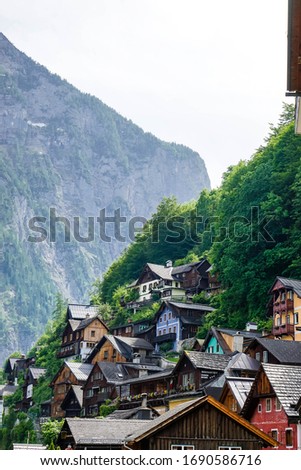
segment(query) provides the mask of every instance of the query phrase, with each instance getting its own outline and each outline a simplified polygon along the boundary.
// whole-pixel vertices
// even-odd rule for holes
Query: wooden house
[[[61,404],[61,408],[64,412],[66,417],[80,417],[83,413],[83,386],[79,385],[71,385],[71,386],[66,394],[64,399]]]
[[[61,358],[78,359],[84,361],[94,347],[104,335],[108,333],[108,328],[99,315],[91,316],[87,313],[86,318],[81,320],[77,319],[68,319],[67,324],[62,335],[62,341],[61,348],[57,356]]]
[[[97,362],[130,362],[134,361],[138,363],[151,363],[158,362],[158,357],[153,356],[154,348],[149,342],[141,338],[137,338],[111,335],[106,334],[98,343],[87,358],[86,361],[94,364]]]
[[[139,450],[208,450],[212,451],[221,450],[260,450],[269,446],[277,446],[277,441],[217,401],[212,397],[206,396],[178,406],[160,416],[139,429],[127,438],[126,446]]]
[[[27,411],[33,404],[33,390],[39,379],[39,378],[44,376],[47,369],[30,366],[26,371],[24,382],[22,389],[23,393],[22,402],[18,404],[18,408],[23,411]]]
[[[65,399],[66,395],[73,384],[83,386],[85,383],[94,365],[86,363],[70,362],[65,361],[58,372],[52,380],[50,384],[52,388],[53,392],[53,397],[51,405],[51,418],[61,418],[65,416],[65,411],[61,407],[61,405]]]
[[[237,329],[218,328],[212,326],[208,332],[204,341],[202,349],[205,352],[209,353],[222,354],[226,354],[230,355],[235,351],[243,352],[247,346],[254,338],[262,336],[261,333],[254,329],[250,330],[242,330],[238,331]]]
[[[246,347],[245,353],[251,357],[254,358],[260,362],[267,363],[281,364],[296,365],[301,365],[301,342],[297,341],[285,341],[263,338],[256,338]]]
[[[143,319],[138,321],[132,322],[130,319],[126,324],[114,326],[110,331],[111,334],[115,336],[119,336],[136,337],[138,334],[140,338],[141,336],[145,330],[149,329],[151,325],[151,320],[149,319]]]
[[[269,291],[271,297],[270,306],[270,312],[273,318],[273,325],[272,332],[275,338],[287,340],[301,341],[301,281],[299,280],[277,276],[272,286]]]
[[[241,411],[241,415],[278,441],[277,449],[284,450],[294,450],[301,449],[301,418],[299,405],[301,397],[301,366],[263,363],[256,377],[243,407]]]
[[[180,349],[181,343],[184,340],[190,338],[194,338],[200,325],[202,324],[207,313],[215,310],[208,305],[197,304],[167,301],[163,301],[154,317],[153,323],[155,324],[156,330],[156,335],[153,340],[156,350],[159,351],[161,343],[170,343],[170,348],[176,351]]]

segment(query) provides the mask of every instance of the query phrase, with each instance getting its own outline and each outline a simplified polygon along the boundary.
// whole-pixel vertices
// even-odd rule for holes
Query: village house
[[[209,395],[177,406],[159,417],[138,428],[134,433],[126,437],[126,446],[138,450],[232,450],[260,450],[267,447],[273,447],[277,446],[277,441],[226,407]]]
[[[237,414],[232,412],[212,397],[206,396],[196,400],[185,403],[153,419],[148,411],[147,415],[148,419],[139,419],[144,413],[136,415],[136,419],[119,419],[105,418],[100,420],[92,419],[66,418],[59,436],[57,444],[64,450],[69,445],[74,449],[86,449],[93,450],[110,449],[167,450],[258,450],[268,447],[274,447],[279,443]]]
[[[138,334],[141,338],[141,334],[151,326],[151,320],[149,319],[142,319],[138,321],[133,322],[130,318],[127,323],[122,325],[115,326],[111,328],[110,333],[115,336],[121,336],[136,337]]]
[[[273,319],[273,327],[272,332],[274,337],[278,339],[301,341],[301,281],[293,279],[277,276],[272,286],[269,291],[271,297],[270,304],[270,313]]]
[[[195,337],[198,329],[207,313],[215,310],[208,305],[175,302],[169,301],[163,301],[156,313],[153,322],[156,327],[156,335],[153,340],[156,350],[159,351],[161,343],[170,343],[170,349],[176,351],[180,349],[182,340]]]
[[[247,419],[253,424],[271,436],[278,442],[277,448],[280,450],[301,450],[301,418],[299,406],[301,395],[301,366],[263,363],[255,379],[247,398],[241,411],[241,415]]]
[[[6,379],[8,384],[12,384],[17,385],[19,376],[25,377],[27,369],[36,362],[34,357],[27,357],[22,353],[21,357],[15,358],[8,358],[5,364],[4,368],[4,372],[6,375]]]
[[[128,287],[138,291],[137,296],[137,302],[146,302],[152,300],[154,295],[164,300],[170,300],[185,301],[187,296],[191,296],[207,289],[208,287],[208,270],[210,263],[205,259],[201,259],[200,261],[179,266],[172,267],[172,261],[168,260],[165,265],[160,265],[151,263],[147,263],[144,267],[138,279]]]
[[[60,406],[63,411],[64,411],[65,417],[80,417],[83,413],[83,386],[79,385],[71,385],[64,398]]]
[[[91,316],[87,311],[86,318],[81,320],[77,319],[68,319],[67,324],[62,335],[62,341],[61,348],[58,354],[59,358],[78,359],[84,361],[94,347],[104,335],[108,333],[108,328],[99,315]]]
[[[301,342],[297,341],[287,341],[277,340],[265,338],[254,338],[252,342],[249,344],[245,350],[246,354],[260,362],[267,363],[281,364],[296,365],[301,365]]]
[[[17,409],[23,411],[27,411],[33,404],[33,393],[34,387],[37,383],[40,377],[44,376],[46,372],[46,369],[33,366],[30,366],[26,371],[24,379],[24,383],[22,387],[22,391],[23,395],[21,402],[17,402]]]
[[[247,346],[254,338],[263,336],[257,329],[257,325],[253,323],[249,323],[245,330],[230,329],[224,328],[211,327],[207,334],[203,344],[202,350],[207,353],[224,354],[230,355],[235,351],[243,352]]]
[[[158,364],[159,360],[158,355],[154,355],[154,347],[147,341],[141,338],[107,335],[106,333],[94,348],[86,360],[86,362],[93,363],[106,361],[109,362],[132,362],[134,361],[138,363]]]
[[[65,411],[61,408],[61,404],[63,403],[68,392],[72,385],[78,385],[82,386],[85,384],[88,377],[94,365],[90,364],[77,362],[69,362],[65,361],[58,372],[51,381],[50,385],[53,391],[53,396],[51,404],[51,417],[56,419],[61,418],[65,416]]]
[[[229,376],[225,378],[225,383],[221,392],[219,399],[220,402],[233,412],[240,413],[250,392],[252,386],[254,382],[255,378],[249,377],[243,377]]]

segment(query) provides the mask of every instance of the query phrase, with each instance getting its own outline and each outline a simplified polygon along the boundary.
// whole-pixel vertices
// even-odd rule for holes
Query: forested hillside
[[[277,274],[301,279],[300,247],[301,201],[301,136],[295,135],[293,119],[294,108],[285,104],[277,126],[271,126],[270,133],[265,142],[248,161],[243,161],[229,169],[224,176],[221,187],[211,191],[202,191],[196,203],[188,205],[178,204],[175,200],[167,199],[161,203],[137,240],[114,262],[106,273],[103,282],[97,284],[99,301],[111,302],[114,289],[134,280],[145,262],[164,263],[168,258],[175,262],[192,260],[206,255],[218,274],[224,290],[219,299],[220,305],[215,316],[212,320],[219,324],[235,328],[242,328],[247,320],[266,321],[268,290]]]

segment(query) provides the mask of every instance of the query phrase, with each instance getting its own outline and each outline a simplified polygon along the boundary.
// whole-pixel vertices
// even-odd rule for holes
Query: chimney
[[[133,356],[133,363],[140,363],[141,361],[141,357],[139,353],[134,353]]]
[[[172,261],[171,260],[167,260],[165,264],[166,269],[167,268],[171,268],[172,266]]]
[[[142,398],[142,403],[135,417],[135,419],[140,420],[151,420],[152,418],[152,410],[147,405],[147,393],[143,393],[141,394]]]
[[[239,331],[234,335],[233,340],[233,351],[243,352],[243,344],[244,338],[242,334]]]

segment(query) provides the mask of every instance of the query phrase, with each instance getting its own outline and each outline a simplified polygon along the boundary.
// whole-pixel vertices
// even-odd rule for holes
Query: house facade
[[[167,342],[171,342],[171,349],[177,351],[180,347],[180,342],[185,339],[195,337],[199,326],[201,325],[206,314],[214,310],[211,306],[206,305],[165,301],[161,305],[154,318],[154,323],[156,327],[156,335],[153,340],[156,350],[160,350],[160,344]]]
[[[108,333],[108,328],[98,315],[91,317],[87,314],[86,318],[82,320],[70,319],[68,320],[62,336],[62,341],[61,348],[58,354],[59,358],[79,359],[84,361],[90,353],[93,348],[106,333]]]
[[[272,332],[275,338],[278,338],[286,340],[290,340],[301,341],[301,281],[293,279],[277,276],[269,292],[271,298],[270,307],[273,320],[273,327]]]
[[[217,328],[212,326],[208,332],[204,341],[202,350],[209,353],[220,354],[231,354],[235,351],[243,352],[248,345],[253,339],[257,337],[261,337],[261,333],[254,329],[252,331],[248,330],[242,330],[238,331],[237,329]]]
[[[267,364],[263,363],[255,379],[245,403],[242,409],[241,414],[253,424],[271,436],[278,442],[277,448],[280,450],[301,450],[301,416],[297,406],[301,396],[301,366],[295,366],[276,364]]]

